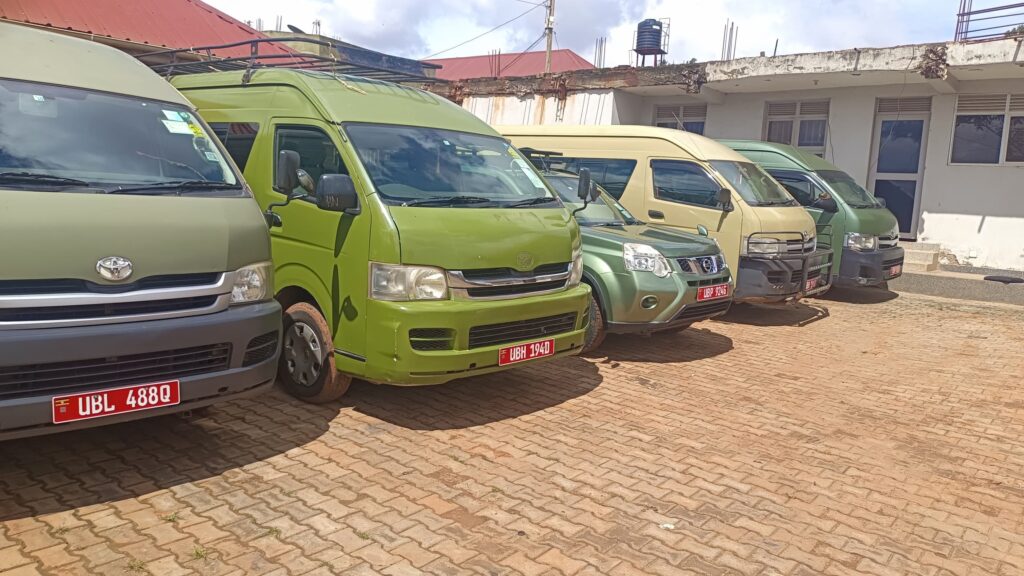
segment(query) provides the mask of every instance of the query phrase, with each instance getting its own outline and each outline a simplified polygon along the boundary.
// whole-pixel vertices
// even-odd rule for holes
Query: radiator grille
[[[177,312],[207,308],[214,306],[218,296],[202,296],[199,297],[87,305],[20,308],[8,308],[0,309],[0,322],[36,322],[89,319],[98,319],[116,317]]]
[[[231,354],[231,345],[227,343],[132,355],[55,363],[32,364],[9,367],[0,367],[0,400],[5,400],[47,394],[63,394],[179,379],[184,377],[218,372],[229,369]]]
[[[533,319],[474,327],[470,330],[469,339],[469,345],[470,349],[555,336],[573,330],[576,324],[577,314],[573,312],[564,314]]]

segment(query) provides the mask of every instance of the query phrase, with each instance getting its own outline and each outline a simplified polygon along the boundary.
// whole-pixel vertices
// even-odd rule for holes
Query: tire
[[[598,348],[603,342],[607,334],[603,316],[597,299],[591,293],[589,312],[590,319],[586,332],[582,353],[590,352]]]
[[[284,313],[282,347],[278,373],[278,380],[288,393],[306,402],[317,404],[331,402],[343,396],[349,388],[352,377],[337,371],[333,351],[333,341],[327,322],[317,308],[303,301],[289,307]]]

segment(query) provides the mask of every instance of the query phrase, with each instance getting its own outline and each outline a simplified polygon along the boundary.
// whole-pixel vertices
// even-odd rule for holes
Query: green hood
[[[0,190],[0,210],[4,223],[0,230],[0,261],[4,262],[0,275],[2,279],[38,280],[47,279],[82,279],[97,283],[107,283],[96,272],[97,261],[106,257],[119,255],[133,262],[133,280],[155,275],[229,271],[256,262],[271,260],[266,224],[252,198],[194,198],[170,196],[140,196]]]
[[[593,245],[597,243],[610,244],[639,243],[650,245],[669,258],[688,257],[718,254],[720,250],[714,240],[653,225],[640,224],[618,227],[603,227],[581,226],[581,231],[585,245]]]
[[[863,234],[879,236],[885,236],[898,227],[897,218],[886,208],[853,208],[847,207],[847,223],[846,228],[848,232],[857,232]]]
[[[541,208],[531,209],[496,208],[439,208],[390,206],[390,213],[399,231],[402,263],[437,266],[449,270],[462,270],[492,268],[510,268],[527,271],[544,264],[571,262],[572,246],[578,235],[576,223],[564,209]],[[519,257],[527,253],[531,258]]]

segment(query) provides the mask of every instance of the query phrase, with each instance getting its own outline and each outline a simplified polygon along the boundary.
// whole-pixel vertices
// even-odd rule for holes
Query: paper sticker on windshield
[[[205,154],[206,159],[211,162],[219,162],[219,156],[214,152],[207,151]]]
[[[189,124],[183,121],[162,120],[162,121],[166,128],[170,133],[193,135],[193,131],[191,129]]]
[[[188,124],[189,127],[194,136],[198,138],[205,138],[206,137],[202,130],[200,126],[195,124]]]
[[[172,110],[161,110],[166,118],[167,119],[173,121],[179,121],[183,120],[183,119],[179,112]]]
[[[513,159],[513,161],[522,171],[536,188],[545,188],[544,184],[534,171],[528,162],[520,158]]]

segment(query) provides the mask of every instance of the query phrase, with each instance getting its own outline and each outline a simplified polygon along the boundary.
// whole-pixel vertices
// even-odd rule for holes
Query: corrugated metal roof
[[[254,29],[199,0],[0,0],[0,19],[84,33],[159,47],[176,48],[217,45],[267,37]],[[247,46],[217,52],[221,56],[242,55],[248,52]],[[292,52],[284,46],[267,46],[268,51],[287,53]]]
[[[530,76],[545,73],[545,51],[536,51],[517,54],[509,54],[462,57],[426,60],[425,62],[442,66],[436,73],[437,77],[451,81],[473,78]],[[552,50],[552,73],[595,68],[592,64],[571,50],[567,49]]]

